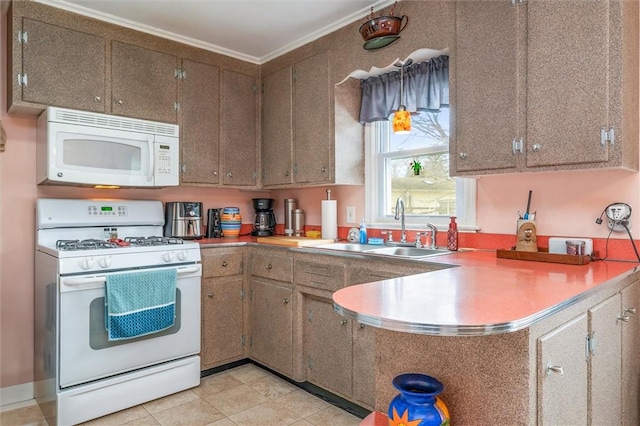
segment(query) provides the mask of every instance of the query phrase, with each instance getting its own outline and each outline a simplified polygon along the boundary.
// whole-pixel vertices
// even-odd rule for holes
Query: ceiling
[[[376,11],[395,2],[393,0],[34,0],[49,5],[153,34],[254,63],[260,64],[355,21],[364,21],[372,6]]]

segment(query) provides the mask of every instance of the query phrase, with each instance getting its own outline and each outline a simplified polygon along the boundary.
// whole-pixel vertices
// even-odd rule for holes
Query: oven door
[[[154,334],[126,340],[108,341],[104,323],[105,319],[105,310],[104,303],[106,274],[82,276],[59,277],[59,339],[60,343],[59,364],[59,387],[63,388],[153,365],[198,353],[200,352],[201,296],[201,264],[190,265],[177,267],[176,321],[173,327]]]

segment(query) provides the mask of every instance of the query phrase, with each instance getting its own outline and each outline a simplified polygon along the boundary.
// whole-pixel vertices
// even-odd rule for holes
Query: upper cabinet
[[[181,123],[180,129],[181,133],[181,183],[206,184],[219,184],[219,121],[220,71],[219,67],[184,59],[182,65],[181,109],[180,107]]]
[[[263,187],[276,187],[333,184],[362,184],[364,179],[363,146],[363,128],[358,122],[356,116],[359,111],[360,91],[352,88],[355,80],[341,87],[334,87],[330,80],[331,68],[328,51],[322,51],[313,55],[294,61],[285,67],[273,72],[267,72],[262,78],[262,149]]]
[[[221,119],[221,144],[223,180],[224,185],[241,186],[255,186],[257,182],[257,129],[259,124],[258,115],[258,105],[257,82],[254,76],[225,69],[222,74]]]
[[[35,105],[43,108],[48,105],[66,107],[97,112],[105,112],[105,57],[106,43],[104,37],[75,30],[27,18],[15,19],[10,25],[14,28],[8,33],[10,50],[8,57],[10,75],[8,89],[9,94],[8,105],[10,111],[21,111],[21,107]]]
[[[523,171],[610,168],[638,169],[638,3],[618,0],[570,1],[531,0],[513,5],[511,0],[497,2],[457,2],[455,77],[456,138],[452,141],[451,174],[465,175]]]
[[[111,48],[111,81],[112,103],[111,112],[118,115],[164,122],[177,123],[177,81],[176,76],[178,65],[178,59],[175,55],[151,50],[113,40]]]

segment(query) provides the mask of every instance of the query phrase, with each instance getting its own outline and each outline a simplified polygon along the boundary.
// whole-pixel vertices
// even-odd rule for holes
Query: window
[[[464,178],[453,178],[449,176],[449,109],[443,106],[439,112],[422,111],[412,115],[412,130],[410,134],[400,135],[392,134],[390,121],[379,121],[365,124],[366,144],[366,169],[365,188],[366,219],[372,226],[394,228],[400,224],[394,218],[396,211],[396,200],[400,197],[404,199],[405,207],[405,220],[408,228],[423,229],[429,221],[442,229],[446,228],[451,216],[457,216],[460,229],[475,228],[475,205],[476,183],[474,179]],[[415,175],[411,165],[412,161],[419,161],[423,167],[419,174]]]

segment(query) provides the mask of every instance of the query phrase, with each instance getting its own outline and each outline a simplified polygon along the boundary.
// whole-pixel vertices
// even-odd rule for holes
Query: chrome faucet
[[[403,199],[399,197],[396,202],[396,210],[394,220],[401,220],[401,234],[400,243],[407,243],[406,237],[405,226],[405,207]]]
[[[431,245],[428,247],[431,249],[436,249],[436,241],[437,233],[438,231],[436,226],[431,223],[427,223],[427,226],[431,232]]]

